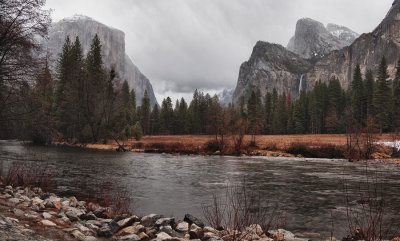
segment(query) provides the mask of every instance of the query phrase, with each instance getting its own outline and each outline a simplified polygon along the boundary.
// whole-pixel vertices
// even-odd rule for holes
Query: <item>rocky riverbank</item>
[[[286,240],[297,241],[304,241],[306,240],[297,238],[291,232],[283,230],[265,231],[257,224],[251,225],[241,232],[221,228],[217,230],[211,227],[207,227],[201,220],[189,214],[185,215],[182,220],[155,214],[151,214],[141,217],[130,214],[114,214],[112,209],[95,204],[79,201],[74,197],[59,197],[55,194],[43,192],[40,188],[27,188],[6,186],[0,189],[0,241],[19,240],[19,241],[70,240],[88,241],[105,240],[144,241],[150,240],[165,241],[183,241],[187,240],[208,241],[253,240],[264,241],[282,241]]]

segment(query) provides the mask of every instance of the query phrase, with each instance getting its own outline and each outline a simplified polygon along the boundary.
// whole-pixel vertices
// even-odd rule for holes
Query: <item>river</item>
[[[141,214],[157,213],[182,218],[186,212],[202,218],[202,204],[210,203],[214,193],[223,193],[227,185],[233,186],[244,181],[250,188],[260,194],[264,201],[276,205],[286,213],[287,229],[299,234],[310,233],[318,233],[323,235],[319,238],[329,237],[331,232],[338,238],[345,236],[347,227],[345,194],[343,186],[345,182],[352,203],[356,200],[360,200],[360,190],[365,186],[366,174],[366,163],[352,163],[342,160],[322,160],[294,158],[245,157],[193,156],[161,154],[123,153],[66,147],[40,147],[25,145],[15,141],[0,141],[0,166],[4,175],[13,162],[21,162],[25,163],[40,162],[50,164],[57,187],[56,192],[65,195],[75,195],[82,198],[95,197],[99,190],[126,192],[133,198],[133,206],[136,213]],[[383,183],[383,188],[386,214],[397,220],[397,227],[400,219],[400,167],[391,164],[379,165],[369,165],[368,171],[379,176],[377,183]]]

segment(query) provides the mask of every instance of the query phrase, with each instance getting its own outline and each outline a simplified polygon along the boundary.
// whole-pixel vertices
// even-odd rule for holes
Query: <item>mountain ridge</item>
[[[237,84],[233,97],[233,102],[237,102],[243,95],[246,99],[251,91],[260,91],[263,96],[274,88],[280,93],[289,93],[294,97],[299,96],[299,90],[303,89],[307,90],[312,89],[319,80],[326,82],[333,77],[338,78],[343,88],[348,88],[352,80],[353,71],[357,64],[360,64],[363,75],[369,69],[376,70],[383,56],[385,56],[388,64],[388,71],[391,78],[395,76],[396,65],[400,55],[400,0],[395,0],[393,4],[386,16],[381,22],[372,32],[362,34],[349,45],[337,50],[333,50],[328,53],[316,58],[305,58],[295,53],[291,56],[290,51],[282,46],[278,47],[280,51],[276,51],[277,47],[268,43],[261,41],[257,42],[249,59],[242,64],[240,68]],[[299,62],[310,64],[309,68],[305,69],[300,73],[289,67]],[[256,46],[261,44],[265,47],[256,49]],[[274,62],[278,59],[277,63]]]

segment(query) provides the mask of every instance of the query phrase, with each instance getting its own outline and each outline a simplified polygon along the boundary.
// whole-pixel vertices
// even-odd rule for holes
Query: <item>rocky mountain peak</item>
[[[395,0],[393,3],[391,8],[386,16],[383,20],[373,32],[373,34],[381,37],[388,40],[391,40],[397,43],[400,43],[400,0]]]
[[[359,35],[353,31],[346,27],[333,24],[328,24],[326,28],[322,23],[315,20],[308,18],[303,18],[298,20],[296,26],[295,35],[291,38],[287,47],[289,50],[300,55],[301,57],[308,58],[321,57],[331,52],[331,51],[340,49],[351,44]]]

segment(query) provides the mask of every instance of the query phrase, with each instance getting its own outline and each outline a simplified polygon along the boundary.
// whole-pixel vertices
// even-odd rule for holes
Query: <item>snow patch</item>
[[[389,147],[396,148],[398,150],[400,150],[400,140],[395,140],[397,141],[384,141],[376,142],[376,144],[377,144]]]

